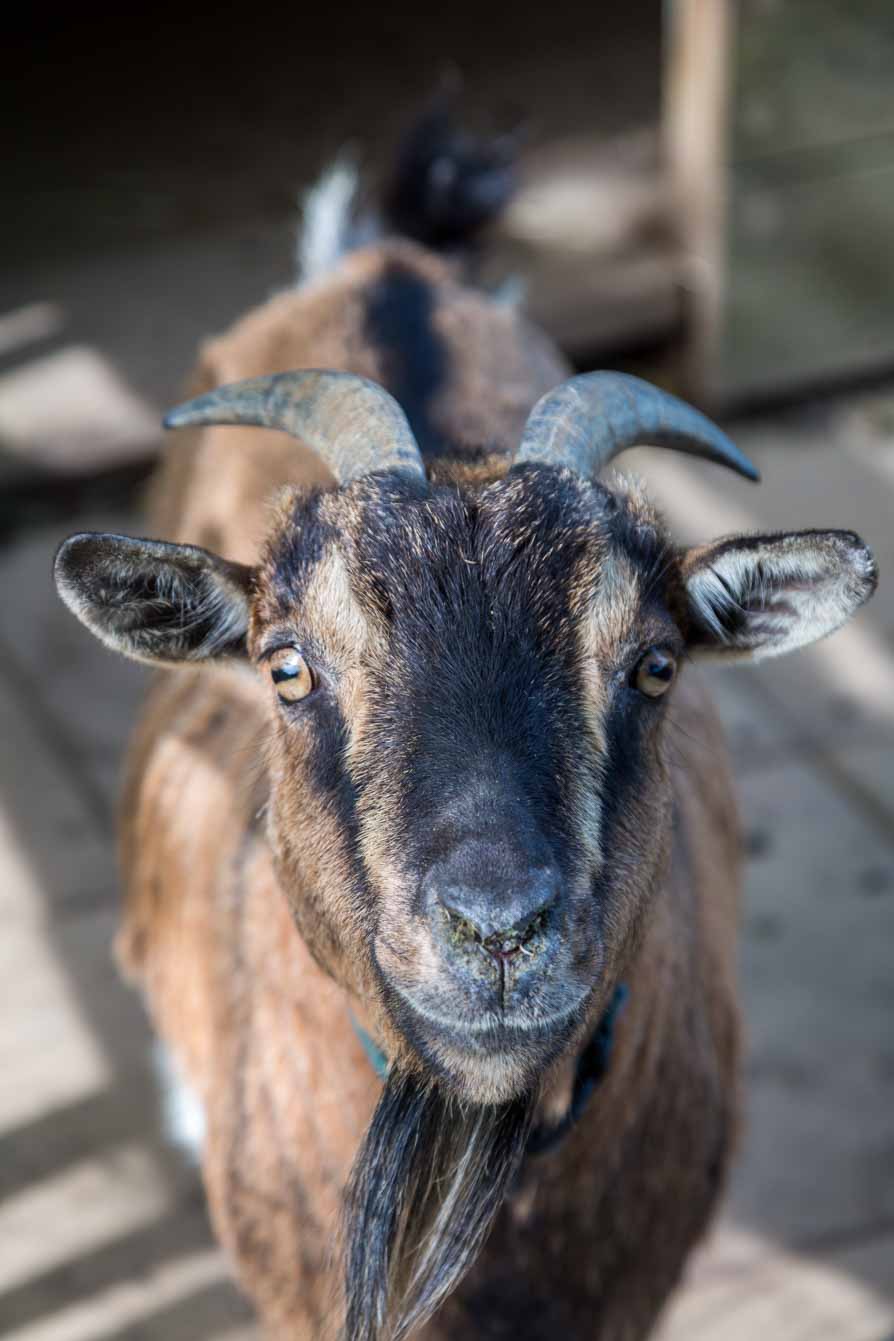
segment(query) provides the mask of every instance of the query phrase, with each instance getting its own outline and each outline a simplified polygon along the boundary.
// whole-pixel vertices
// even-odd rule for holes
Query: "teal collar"
[[[389,1068],[389,1060],[382,1050],[362,1027],[351,1011],[351,1020],[356,1034],[363,1048],[372,1067],[379,1079],[385,1081]]]

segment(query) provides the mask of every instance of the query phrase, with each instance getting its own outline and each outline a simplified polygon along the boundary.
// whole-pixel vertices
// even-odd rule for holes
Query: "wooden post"
[[[891,0],[675,0],[668,6],[663,136],[677,235],[682,248],[688,318],[684,364],[687,393],[706,402],[740,402],[793,393],[894,365],[894,9]]]
[[[710,401],[718,383],[718,358],[722,329],[726,267],[725,246],[728,206],[728,153],[731,47],[734,24],[733,0],[677,0],[667,6],[665,83],[663,93],[663,148],[669,179],[672,225],[683,254],[680,271],[683,294],[685,341],[679,374],[683,393],[696,400]]]

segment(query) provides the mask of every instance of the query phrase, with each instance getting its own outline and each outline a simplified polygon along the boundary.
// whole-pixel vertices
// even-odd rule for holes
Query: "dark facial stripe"
[[[348,740],[348,731],[341,711],[330,695],[324,693],[310,706],[297,705],[294,711],[314,713],[314,722],[312,735],[305,757],[305,766],[313,794],[321,798],[332,811],[341,832],[348,836],[352,849],[356,850],[358,831],[356,807],[356,791],[345,764],[345,752]]]
[[[398,531],[401,519],[389,516],[376,525],[368,508],[360,558],[363,573],[374,573],[389,596],[392,632],[388,682],[378,689],[376,720],[371,729],[380,746],[369,755],[401,776],[399,807],[403,852],[410,867],[423,867],[433,857],[429,820],[442,811],[451,791],[468,792],[473,783],[489,803],[497,793],[487,782],[509,772],[522,793],[528,822],[556,851],[559,860],[574,860],[575,848],[567,760],[576,757],[584,731],[577,679],[575,643],[570,631],[571,585],[590,535],[589,516],[581,516],[578,487],[544,473],[544,488],[535,493],[529,516],[516,517],[516,526],[508,526],[501,508],[486,516],[447,491],[436,499],[438,522],[424,535],[424,562],[406,565],[414,529],[426,524],[426,514],[404,515],[406,539]],[[541,530],[554,537],[550,548],[527,546],[518,536]],[[513,821],[525,827],[520,810]]]
[[[294,507],[288,527],[279,538],[273,552],[269,595],[278,609],[279,618],[286,618],[296,610],[300,610],[302,599],[318,562],[323,558],[329,546],[338,540],[333,528],[320,514],[322,494],[314,493],[307,497],[301,497]]]

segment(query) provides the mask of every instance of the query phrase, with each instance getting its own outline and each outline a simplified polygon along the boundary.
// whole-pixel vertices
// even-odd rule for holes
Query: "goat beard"
[[[487,1107],[463,1103],[420,1075],[392,1067],[353,1168],[347,1191],[344,1229],[346,1302],[343,1341],[399,1341],[424,1323],[454,1289],[478,1255],[523,1159],[536,1105],[534,1094]]]

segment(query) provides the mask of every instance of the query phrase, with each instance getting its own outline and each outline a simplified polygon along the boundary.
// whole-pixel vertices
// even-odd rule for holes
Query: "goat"
[[[734,964],[741,847],[730,775],[716,718],[688,660],[770,657],[831,633],[869,597],[877,580],[873,558],[857,535],[835,531],[739,536],[681,551],[639,487],[597,478],[612,457],[639,442],[691,452],[755,478],[755,469],[715,425],[676,398],[621,373],[570,375],[557,350],[517,312],[461,285],[450,262],[410,240],[379,239],[341,258],[333,270],[271,300],[205,347],[188,403],[167,420],[186,431],[168,450],[153,502],[153,540],[80,533],[63,542],[54,565],[59,592],[74,613],[114,651],[179,673],[157,678],[133,741],[122,817],[127,900],[118,953],[202,1105],[202,1166],[215,1230],[270,1336],[311,1341],[337,1331],[347,1340],[502,1338],[634,1341],[647,1335],[717,1201],[737,1130],[739,1027]]]

